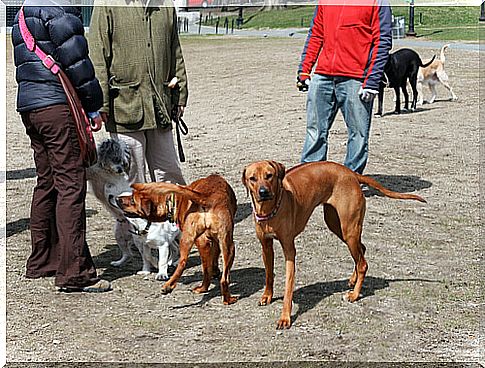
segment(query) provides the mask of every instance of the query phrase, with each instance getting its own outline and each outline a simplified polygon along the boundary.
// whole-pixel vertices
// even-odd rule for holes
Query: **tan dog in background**
[[[180,256],[178,265],[173,275],[162,287],[162,294],[168,294],[174,289],[185,268],[191,248],[195,244],[198,248],[201,259],[203,275],[203,280],[201,285],[192,290],[197,293],[207,292],[213,276],[219,276],[218,259],[221,252],[223,256],[223,269],[220,284],[224,304],[233,304],[238,298],[230,296],[229,287],[229,274],[234,260],[235,250],[233,239],[234,219],[237,208],[236,197],[233,190],[227,182],[220,175],[211,175],[193,182],[188,186],[165,183],[132,184],[132,194],[118,196],[117,202],[127,217],[140,217],[155,222],[163,222],[171,218],[179,225],[182,233],[180,241]]]
[[[457,98],[448,82],[448,76],[445,70],[445,50],[449,47],[448,43],[441,48],[439,59],[435,59],[430,65],[424,68],[420,67],[418,71],[417,83],[418,97],[418,104],[422,105],[424,101],[423,90],[423,85],[427,85],[431,91],[432,95],[428,102],[430,104],[434,102],[437,96],[436,85],[441,84],[450,92],[450,100],[457,100]]]
[[[285,172],[285,168],[282,164],[272,161],[259,161],[251,164],[244,169],[242,176],[242,182],[248,190],[252,200],[256,234],[262,245],[263,259],[265,265],[266,279],[265,289],[260,300],[260,305],[269,305],[273,299],[274,261],[273,239],[280,240],[286,262],[286,282],[282,314],[277,324],[278,329],[289,328],[291,324],[291,315],[293,292],[295,280],[295,260],[296,252],[294,238],[303,231],[314,209],[320,205],[324,205],[324,219],[330,230],[347,244],[355,263],[355,268],[349,280],[349,286],[355,288],[346,294],[348,301],[353,302],[359,298],[367,267],[364,256],[365,246],[360,242],[365,211],[365,198],[361,190],[360,184],[365,184],[375,188],[388,197],[399,199],[410,199],[426,202],[418,195],[398,193],[387,189],[371,178],[355,173],[344,166],[333,162],[315,162],[298,165]]]

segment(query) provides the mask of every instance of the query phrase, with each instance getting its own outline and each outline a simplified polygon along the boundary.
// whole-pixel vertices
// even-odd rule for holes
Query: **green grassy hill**
[[[438,6],[430,7],[425,7],[415,6],[415,30],[418,36],[428,39],[437,40],[453,40],[478,41],[480,7],[461,6],[453,7]],[[308,27],[312,18],[314,10],[314,6],[302,6],[298,7],[291,7],[275,10],[263,11],[253,8],[245,8],[243,16],[244,20],[243,28],[263,29],[300,27],[304,28]],[[393,14],[396,16],[404,16],[406,19],[406,32],[408,27],[409,6],[393,6]]]

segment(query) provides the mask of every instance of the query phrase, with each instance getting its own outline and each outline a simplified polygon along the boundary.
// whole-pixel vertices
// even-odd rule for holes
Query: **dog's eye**
[[[256,182],[257,180],[258,179],[254,176],[252,176],[248,179],[252,182]]]
[[[271,180],[273,178],[273,174],[272,173],[268,173],[267,175],[266,173],[266,177],[265,175],[266,180]]]

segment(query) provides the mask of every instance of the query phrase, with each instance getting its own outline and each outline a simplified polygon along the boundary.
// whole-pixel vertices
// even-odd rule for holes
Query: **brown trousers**
[[[86,240],[86,217],[85,208],[86,186],[86,174],[80,155],[80,149],[75,126],[67,105],[55,105],[20,114],[31,141],[37,173],[37,184],[34,189],[32,201],[30,223],[32,251],[26,266],[26,277],[35,278],[55,276],[55,285],[61,287],[81,287],[91,285],[99,281]]]

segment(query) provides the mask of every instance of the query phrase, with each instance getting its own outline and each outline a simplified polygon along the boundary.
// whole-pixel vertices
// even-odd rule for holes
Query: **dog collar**
[[[167,218],[170,223],[176,223],[176,206],[175,195],[173,192],[170,197],[167,197],[166,202],[166,206]]]
[[[146,226],[143,230],[139,230],[139,229],[135,227],[135,230],[129,230],[129,232],[135,235],[142,236],[148,234],[150,227],[152,223],[151,221],[147,221],[147,225]]]
[[[268,215],[262,216],[257,214],[254,203],[254,199],[252,195],[251,194],[252,205],[254,217],[257,222],[260,222],[267,221],[275,217],[280,207],[282,200],[282,184],[278,193],[278,197],[276,205],[273,209]]]

